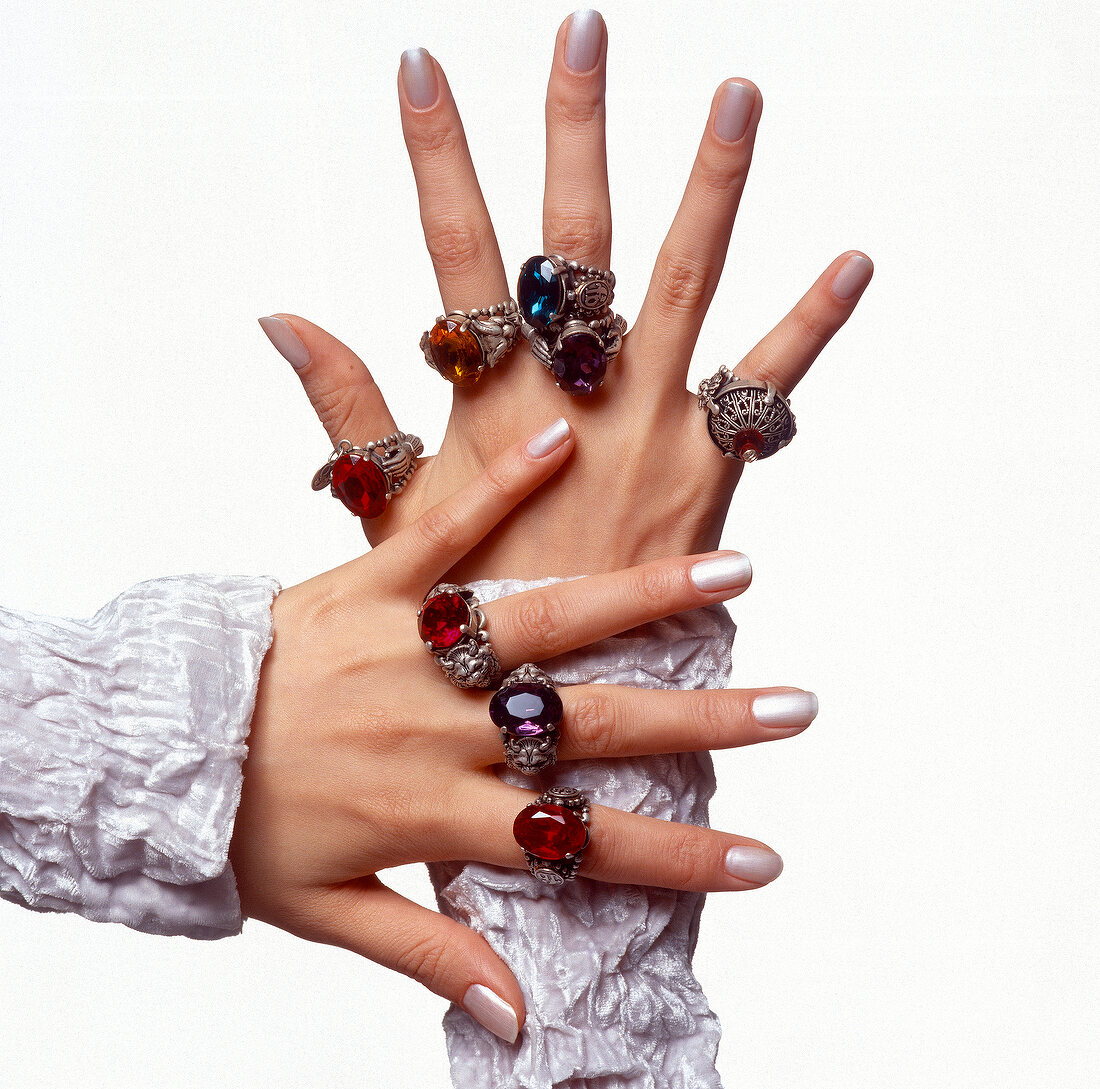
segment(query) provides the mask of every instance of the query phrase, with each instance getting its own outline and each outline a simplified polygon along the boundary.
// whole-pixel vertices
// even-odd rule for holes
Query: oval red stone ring
[[[475,309],[470,311],[453,310],[437,318],[435,325],[421,336],[420,346],[428,365],[454,385],[470,386],[478,382],[484,371],[495,366],[515,344],[520,332],[520,316],[517,302],[509,297],[504,303],[493,305],[484,310]]]
[[[485,618],[476,595],[466,587],[450,584],[439,584],[430,591],[417,613],[419,634],[451,683],[461,688],[494,688],[499,682],[502,670],[485,631]]]
[[[312,488],[317,492],[329,486],[332,495],[339,499],[354,514],[362,518],[376,518],[384,512],[391,498],[402,489],[415,470],[417,458],[423,453],[423,445],[418,436],[397,432],[359,448],[346,439],[339,440],[329,458],[313,477]]]
[[[530,872],[539,880],[550,885],[558,885],[575,878],[589,840],[589,801],[583,793],[573,787],[554,787],[540,795],[517,815],[513,827],[514,838],[522,849]]]
[[[707,414],[708,431],[712,440],[727,458],[753,462],[767,458],[790,443],[796,432],[795,418],[787,401],[772,384],[738,377],[723,365],[716,374],[699,385],[699,405]]]

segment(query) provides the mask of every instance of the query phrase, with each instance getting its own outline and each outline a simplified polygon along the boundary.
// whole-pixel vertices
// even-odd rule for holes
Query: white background
[[[764,92],[764,118],[725,277],[697,353],[692,380],[739,359],[840,251],[863,248],[878,268],[861,306],[795,395],[800,434],[788,452],[746,472],[723,541],[754,559],[755,584],[732,608],[740,627],[733,684],[800,684],[821,694],[820,720],[796,741],[719,754],[714,824],[771,842],[787,859],[783,878],[759,893],[710,897],[697,957],[698,973],[726,1028],[719,1066],[730,1087],[1095,1086],[1100,1076],[1098,1033],[1097,542],[1097,19],[1087,4],[637,3],[610,1],[609,139],[621,310],[632,317],[684,181],[713,89],[728,75],[750,76]],[[450,392],[420,361],[415,342],[438,308],[398,122],[394,79],[401,49],[423,43],[441,60],[454,87],[509,268],[539,249],[543,93],[554,33],[568,7],[495,3],[3,2],[0,56],[0,600],[8,606],[83,617],[138,579],[193,569],[275,574],[288,584],[348,558],[363,546],[355,524],[307,482],[328,448],[289,366],[269,346],[254,318],[282,309],[305,314],[360,350],[389,394],[394,414],[436,446]],[[347,953],[305,944],[259,923],[218,944],[159,939],[0,904],[0,1084],[15,1086],[447,1086],[438,998]],[[409,870],[400,887],[428,901],[427,878]]]

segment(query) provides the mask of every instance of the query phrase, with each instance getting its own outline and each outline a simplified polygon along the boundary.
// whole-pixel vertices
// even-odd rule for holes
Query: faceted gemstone
[[[733,451],[735,455],[743,460],[751,462],[757,460],[764,448],[765,442],[760,432],[753,428],[743,428],[736,435],[733,442]]]
[[[525,808],[516,818],[513,827],[514,837],[522,848],[541,859],[560,860],[583,849],[588,843],[588,828],[575,812],[563,806],[549,803]]]
[[[607,356],[596,336],[587,332],[577,332],[563,337],[553,356],[551,369],[560,388],[573,395],[583,395],[590,394],[601,385],[606,372]]]
[[[429,350],[437,371],[455,385],[470,386],[477,382],[481,375],[482,354],[480,345],[470,328],[462,328],[462,323],[457,319],[446,318],[434,324],[429,337]]]
[[[373,459],[354,454],[344,453],[337,458],[332,469],[332,489],[350,511],[362,518],[374,518],[383,513],[387,504],[387,482],[384,472]]]
[[[489,712],[492,721],[514,736],[525,737],[542,735],[561,722],[563,711],[561,699],[554,688],[540,683],[523,682],[506,686],[495,693],[490,703]]]
[[[555,271],[552,263],[545,256],[536,256],[529,259],[522,268],[517,287],[517,301],[526,320],[539,331],[545,331],[560,315],[565,299],[565,285]]]
[[[440,593],[429,598],[422,607],[419,619],[419,630],[422,640],[431,643],[433,650],[443,650],[451,647],[463,637],[461,626],[471,624],[470,606],[458,593]]]

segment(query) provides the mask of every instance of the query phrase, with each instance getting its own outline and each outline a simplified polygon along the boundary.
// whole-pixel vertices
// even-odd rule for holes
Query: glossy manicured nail
[[[462,1003],[462,1008],[484,1027],[508,1043],[515,1043],[519,1030],[517,1014],[507,1002],[486,986],[479,984],[474,984],[469,987],[464,996]]]
[[[725,859],[725,869],[730,876],[745,882],[761,885],[769,883],[779,876],[783,869],[783,862],[779,855],[767,848],[747,846],[733,846],[727,851]]]
[[[266,316],[258,319],[259,324],[275,348],[297,371],[310,363],[310,355],[305,345],[286,321],[275,316]]]
[[[570,425],[563,417],[558,420],[531,438],[526,445],[526,451],[531,458],[542,458],[560,447],[566,440],[570,433]]]
[[[747,130],[755,102],[755,89],[734,81],[726,81],[715,117],[714,128],[719,138],[728,142],[735,142],[741,139]]]
[[[410,105],[417,109],[426,109],[435,104],[439,93],[438,82],[433,61],[425,49],[419,47],[405,50],[400,61],[404,88]]]
[[[766,693],[755,698],[752,705],[752,712],[759,725],[771,728],[805,728],[816,718],[818,711],[818,698],[814,693],[805,691]]]
[[[693,565],[690,571],[690,577],[697,589],[706,592],[716,592],[736,589],[748,585],[752,576],[752,568],[749,558],[739,553],[731,553],[700,561]]]
[[[565,48],[565,63],[573,72],[582,73],[590,71],[596,66],[600,58],[602,43],[603,21],[599,12],[591,9],[582,9],[573,13],[567,33]]]
[[[832,288],[833,292],[839,299],[846,300],[850,299],[865,287],[870,280],[873,273],[873,264],[867,257],[860,255],[851,255],[841,267],[834,277]]]

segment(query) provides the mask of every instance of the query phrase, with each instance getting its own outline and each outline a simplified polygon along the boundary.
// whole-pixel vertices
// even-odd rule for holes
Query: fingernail
[[[865,287],[870,280],[873,273],[873,264],[867,257],[860,255],[852,255],[844,263],[834,277],[832,288],[833,292],[839,299],[846,300],[850,299]]]
[[[741,139],[747,130],[755,102],[756,94],[754,88],[734,81],[726,81],[716,114],[714,125],[715,131],[720,139],[730,142],[735,142]]]
[[[506,1001],[484,985],[474,984],[469,987],[464,996],[462,1003],[462,1008],[484,1027],[508,1043],[514,1043],[518,1036],[519,1026],[516,1012]]]
[[[813,692],[801,691],[762,694],[754,699],[752,706],[752,712],[759,725],[771,728],[784,728],[807,727],[817,717],[819,706],[817,697]]]
[[[714,592],[735,589],[745,586],[751,581],[752,569],[749,558],[737,552],[707,559],[694,564],[690,571],[690,577],[697,589],[706,592]]]
[[[560,447],[570,435],[570,425],[563,417],[558,420],[531,438],[526,445],[526,452],[533,458],[542,458]]]
[[[297,371],[310,363],[310,354],[305,345],[286,321],[275,316],[266,316],[258,319],[259,324],[275,348]]]
[[[728,874],[737,879],[754,884],[761,885],[769,883],[779,876],[783,869],[783,862],[779,855],[767,848],[750,846],[733,846],[726,852],[725,867]]]
[[[582,9],[573,13],[567,33],[565,49],[565,63],[573,72],[584,73],[592,70],[598,62],[601,54],[603,21],[600,13],[592,9]]]
[[[438,97],[439,91],[438,82],[433,61],[428,52],[420,46],[406,50],[402,55],[400,62],[404,87],[410,105],[417,109],[425,109],[434,105]]]

